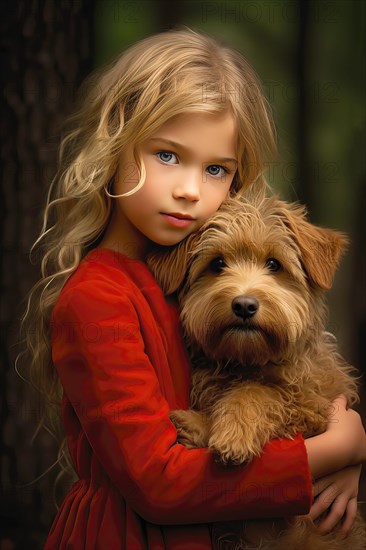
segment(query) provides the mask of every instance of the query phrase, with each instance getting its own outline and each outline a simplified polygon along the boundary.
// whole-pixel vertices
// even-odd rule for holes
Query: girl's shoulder
[[[179,315],[177,303],[165,300],[163,292],[145,263],[139,260],[131,259],[122,254],[106,248],[96,248],[86,255],[64,285],[51,311],[51,322],[53,337],[62,334],[63,330],[74,326],[101,330],[101,327],[130,327],[134,336],[141,325],[145,326],[145,330],[158,334],[162,331],[168,334],[179,331]]]
[[[82,260],[77,268],[66,282],[62,289],[58,299],[58,305],[76,295],[83,294],[87,294],[91,299],[99,293],[103,291],[105,297],[108,295],[112,300],[114,296],[135,297],[145,292],[161,293],[161,290],[145,263],[139,260],[132,259],[121,253],[107,248],[95,248],[88,253]]]

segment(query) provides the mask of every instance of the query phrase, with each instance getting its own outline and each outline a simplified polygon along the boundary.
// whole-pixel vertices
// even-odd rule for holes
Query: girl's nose
[[[184,198],[187,200],[195,202],[200,199],[200,188],[202,181],[202,174],[190,174],[182,174],[179,182],[175,186],[173,193],[174,199]]]

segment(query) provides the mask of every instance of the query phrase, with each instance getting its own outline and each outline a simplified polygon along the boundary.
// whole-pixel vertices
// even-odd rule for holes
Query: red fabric
[[[53,361],[64,388],[63,415],[70,451],[80,480],[76,482],[60,507],[45,545],[45,550],[66,549],[126,550],[145,549],[158,550],[211,549],[208,523],[213,521],[301,514],[308,512],[312,498],[311,480],[305,447],[301,434],[293,440],[274,440],[265,447],[262,455],[247,466],[225,467],[216,464],[206,449],[188,450],[176,442],[176,431],[168,416],[170,410],[189,407],[190,364],[182,342],[178,313],[175,306],[166,302],[160,289],[145,264],[110,250],[101,248],[90,251],[64,286],[53,312],[51,321]]]

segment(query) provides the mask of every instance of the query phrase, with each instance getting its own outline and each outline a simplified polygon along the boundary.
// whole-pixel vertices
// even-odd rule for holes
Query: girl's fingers
[[[328,476],[326,476],[319,479],[313,484],[313,488],[312,493],[314,498],[315,498],[326,489],[333,484],[333,480]]]
[[[330,507],[336,497],[336,487],[332,484],[321,492],[313,504],[310,510],[309,514],[310,518],[314,521],[316,519]]]
[[[355,497],[349,501],[346,510],[344,520],[341,525],[340,532],[346,537],[352,529],[354,521],[355,521],[357,513],[357,498]]]
[[[319,500],[316,500],[311,507],[310,511],[309,512],[309,516],[314,522],[326,509]]]
[[[334,501],[330,509],[328,514],[324,520],[318,525],[318,529],[321,534],[325,534],[331,531],[340,521],[344,515],[346,508],[347,510],[347,505],[349,501],[343,497],[337,497]]]

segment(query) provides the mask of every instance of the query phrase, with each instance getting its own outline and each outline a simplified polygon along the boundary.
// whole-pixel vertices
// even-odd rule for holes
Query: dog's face
[[[237,361],[243,364],[263,365],[270,361],[279,361],[291,355],[291,350],[317,330],[322,321],[323,307],[318,291],[330,287],[339,256],[347,241],[340,233],[314,227],[305,220],[304,209],[295,205],[289,205],[273,197],[261,200],[257,205],[243,199],[229,199],[222,207],[201,229],[174,248],[155,253],[148,260],[149,266],[166,294],[178,291],[183,326],[190,341],[200,346],[206,355],[219,360]]]

